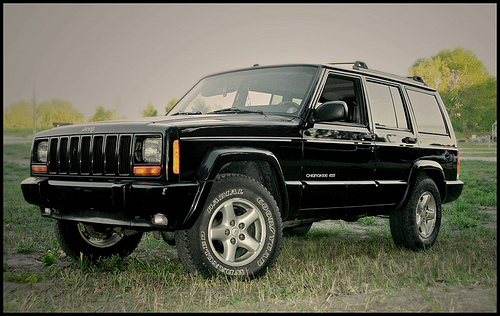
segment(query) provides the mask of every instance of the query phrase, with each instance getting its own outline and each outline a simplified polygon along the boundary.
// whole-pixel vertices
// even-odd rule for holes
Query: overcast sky
[[[101,105],[108,110],[117,110],[119,116],[139,117],[150,101],[161,114],[165,114],[165,105],[173,98],[179,98],[203,76],[216,72],[260,64],[300,62],[332,62],[362,60],[371,68],[406,76],[411,65],[419,58],[430,58],[443,49],[463,48],[472,51],[487,68],[491,75],[496,76],[497,44],[497,4],[491,4],[211,4],[124,4],[120,5],[4,4],[4,108],[21,100],[32,101],[34,94],[37,103],[55,98],[69,101],[87,118],[93,115],[97,106]]]

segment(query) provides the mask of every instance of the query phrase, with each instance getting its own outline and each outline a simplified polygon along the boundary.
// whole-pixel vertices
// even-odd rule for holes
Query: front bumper
[[[87,182],[54,180],[46,178],[27,178],[21,184],[24,197],[27,202],[42,207],[42,216],[64,220],[71,220],[149,230],[161,229],[166,230],[175,230],[181,228],[189,214],[198,191],[201,187],[199,183],[165,183],[157,181],[140,181],[128,180],[109,182]],[[168,220],[167,225],[153,223],[152,218],[158,213],[164,215]]]

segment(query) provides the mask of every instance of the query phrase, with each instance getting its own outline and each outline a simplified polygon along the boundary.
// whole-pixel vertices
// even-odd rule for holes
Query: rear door
[[[377,184],[374,203],[381,205],[394,205],[400,202],[405,192],[411,166],[420,154],[417,135],[411,122],[408,109],[402,92],[402,88],[399,84],[380,80],[366,79],[366,88],[376,137],[375,142],[376,159],[375,166],[375,180]]]

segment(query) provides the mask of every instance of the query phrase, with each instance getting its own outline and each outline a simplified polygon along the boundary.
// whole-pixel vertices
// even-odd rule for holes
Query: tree
[[[445,49],[429,59],[422,58],[417,60],[409,70],[410,76],[419,75],[430,86],[436,88],[440,94],[450,115],[455,130],[464,132],[469,131],[483,132],[491,130],[491,125],[496,119],[496,78],[490,76],[486,68],[471,51],[459,47],[452,51]]]
[[[5,109],[4,116],[4,128],[28,128],[32,127],[33,123],[33,103],[21,100]]]
[[[88,122],[106,121],[111,120],[116,120],[121,118],[117,117],[116,110],[105,110],[103,106],[98,106],[94,115],[88,119]]]
[[[166,109],[166,113],[168,113],[178,101],[176,98],[174,98],[170,100],[167,105],[165,109]]]
[[[497,79],[492,77],[482,84],[477,84],[456,92],[444,92],[441,94],[443,100],[446,105],[450,104],[453,106],[447,106],[454,128],[459,131],[464,131],[489,132],[493,123],[497,120]]]
[[[145,110],[143,110],[142,115],[142,117],[151,117],[158,116],[157,110],[155,110],[153,105],[151,104],[153,103],[149,103]]]
[[[442,50],[436,55],[428,59],[423,58],[418,59],[410,69],[410,76],[417,75],[423,78],[428,85],[437,89],[440,93],[453,91],[470,87],[474,85],[483,83],[490,77],[485,67],[470,50],[465,50],[459,46],[453,52],[448,49]]]
[[[436,89],[441,92],[447,90],[449,86],[449,80],[450,70],[447,66],[445,61],[441,60],[440,56],[435,56],[430,59],[419,59],[410,69],[410,76],[418,75],[430,86]]]
[[[54,122],[67,123],[72,123],[72,124],[84,122],[84,115],[77,110],[73,106],[70,102],[62,100],[56,99],[51,99],[51,100],[42,102],[36,109],[37,115],[36,114],[37,127],[44,128],[52,128]]]

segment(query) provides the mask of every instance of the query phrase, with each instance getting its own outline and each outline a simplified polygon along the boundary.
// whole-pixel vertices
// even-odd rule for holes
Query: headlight
[[[38,143],[35,149],[35,157],[34,157],[36,162],[44,163],[47,162],[48,148],[48,141],[42,141]]]
[[[151,163],[160,163],[161,161],[161,146],[162,142],[160,138],[146,138],[143,143],[142,153],[142,157],[144,161],[144,162]]]
[[[135,155],[135,162],[138,163],[157,164],[161,163],[162,149],[162,139],[157,137],[138,137],[136,143],[134,157]]]

